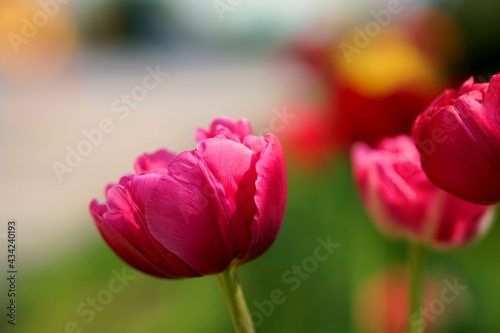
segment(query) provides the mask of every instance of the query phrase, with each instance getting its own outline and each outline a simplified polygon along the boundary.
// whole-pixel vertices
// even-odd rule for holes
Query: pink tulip
[[[490,83],[476,84],[471,78],[465,82],[459,91],[447,90],[435,100],[429,106],[415,121],[413,129],[413,136],[420,152],[424,171],[432,182],[442,188],[468,201],[479,203],[492,203],[500,201],[500,73],[492,77]]]
[[[419,155],[412,139],[408,136],[399,136],[382,140],[376,150],[363,143],[355,144],[352,151],[352,159],[354,170],[354,176],[367,209],[379,228],[389,236],[422,242],[437,247],[446,247],[462,245],[474,239],[485,231],[491,223],[493,215],[493,207],[471,203],[458,198],[442,190],[430,182],[423,171],[419,159]]]
[[[209,131],[198,130],[196,136],[198,143],[196,149],[176,154],[163,150],[140,156],[134,164],[135,174],[123,176],[117,184],[108,185],[106,192],[106,201],[101,205],[94,199],[90,205],[90,211],[102,236],[119,257],[137,269],[156,276],[168,278],[192,277],[220,273],[231,265],[237,266],[254,259],[266,251],[276,238],[283,219],[287,194],[285,162],[281,145],[275,135],[253,136],[249,122],[244,119],[236,121],[224,118],[214,120]]]

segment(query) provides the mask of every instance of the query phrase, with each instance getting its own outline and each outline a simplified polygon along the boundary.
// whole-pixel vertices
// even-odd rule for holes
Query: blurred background
[[[104,186],[131,171],[135,156],[164,147],[176,151],[193,149],[195,128],[208,126],[212,119],[220,115],[249,118],[258,134],[272,131],[282,138],[287,156],[289,179],[289,199],[283,228],[273,247],[260,258],[240,268],[240,276],[258,332],[397,332],[405,315],[405,244],[384,238],[376,229],[364,211],[352,180],[348,154],[351,143],[360,140],[373,144],[384,137],[409,132],[414,118],[446,87],[458,87],[470,76],[485,82],[500,69],[500,3],[484,0],[398,1],[360,0],[356,1],[212,0],[37,0],[0,0],[0,211],[1,281],[1,332],[232,332],[231,321],[215,276],[181,281],[164,281],[146,276],[125,266],[103,242],[87,210],[92,197],[103,201]],[[500,264],[494,260],[500,249],[500,229],[497,222],[483,239],[465,249],[428,254],[428,332],[500,332]],[[17,220],[17,325],[7,325],[6,254],[7,222]],[[318,238],[340,244],[339,248],[305,275],[293,274],[293,267],[305,263],[318,245]],[[451,303],[442,302],[440,293],[455,281],[465,286]],[[119,293],[109,293],[109,283],[118,273],[128,277]],[[286,301],[261,310],[275,289],[282,290]]]

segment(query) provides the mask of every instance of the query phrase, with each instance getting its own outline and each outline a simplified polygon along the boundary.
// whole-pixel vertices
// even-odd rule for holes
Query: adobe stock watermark
[[[360,54],[362,50],[368,46],[374,38],[379,36],[383,28],[389,26],[392,21],[394,16],[399,14],[405,9],[401,3],[401,0],[389,0],[386,9],[372,10],[370,11],[370,15],[373,19],[365,23],[363,27],[357,26],[353,28],[354,34],[352,44],[344,41],[339,44],[341,50],[348,63],[351,63],[353,54]]]
[[[241,5],[244,1],[245,0],[213,0],[212,4],[218,16],[220,21],[224,21],[226,13],[234,11],[234,9]]]
[[[107,117],[101,119],[98,123],[96,127],[89,129],[84,129],[81,131],[83,138],[72,146],[68,145],[65,147],[66,155],[63,162],[55,160],[51,163],[51,167],[59,182],[63,182],[65,174],[70,174],[83,162],[84,158],[89,156],[93,152],[94,148],[100,146],[104,140],[105,136],[115,132],[117,121],[123,121],[129,117],[132,110],[137,109],[141,102],[145,101],[149,94],[160,86],[160,85],[170,74],[161,70],[160,65],[156,65],[156,67],[147,66],[145,69],[147,73],[144,76],[141,83],[135,86],[127,93],[123,93],[111,102],[110,108],[112,113],[118,118],[114,120]]]
[[[284,304],[288,300],[287,293],[293,292],[297,290],[302,286],[303,282],[309,279],[318,268],[320,263],[328,260],[331,256],[342,244],[332,242],[330,234],[324,239],[319,236],[316,240],[317,244],[313,251],[312,255],[303,259],[299,264],[294,264],[288,269],[282,273],[281,280],[285,288],[276,288],[271,291],[268,298],[263,300],[255,300],[249,304],[251,320],[256,328],[262,326],[266,318],[271,317],[277,306]],[[237,333],[247,333],[249,325],[245,318],[237,318]]]
[[[126,268],[124,267],[121,272],[113,269],[111,272],[113,276],[108,282],[105,288],[101,289],[92,297],[90,296],[76,306],[75,313],[82,318],[84,324],[89,324],[96,318],[97,314],[103,311],[113,300],[116,295],[122,292],[129,283],[137,277],[134,275],[130,275],[126,272]],[[82,324],[77,321],[70,321],[65,324],[64,329],[53,332],[49,333],[82,333]]]
[[[458,282],[456,277],[453,282],[453,283],[446,279],[443,282],[445,286],[441,291],[438,297],[431,300],[425,307],[421,307],[417,312],[412,314],[409,319],[411,325],[416,326],[419,332],[423,332],[428,325],[430,323],[434,322],[439,315],[443,314],[447,307],[456,301],[468,287]],[[401,333],[407,333],[406,331]]]
[[[298,114],[290,112],[287,106],[282,107],[273,109],[272,115],[269,121],[269,126],[261,129],[258,134],[260,135],[264,135],[268,133],[272,133],[277,134],[284,131],[288,125],[297,118]]]
[[[21,19],[21,24],[22,26],[19,33],[13,32],[8,32],[7,37],[15,53],[18,54],[20,46],[24,44],[28,44],[30,40],[31,40],[37,36],[40,30],[47,26],[51,19],[58,15],[61,9],[61,5],[66,5],[72,0],[40,0],[37,2],[40,9],[35,12],[31,18],[24,16]]]

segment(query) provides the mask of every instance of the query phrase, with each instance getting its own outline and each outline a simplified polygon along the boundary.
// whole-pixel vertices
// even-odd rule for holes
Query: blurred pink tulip
[[[452,195],[442,190],[430,182],[421,168],[418,152],[412,139],[408,136],[397,136],[399,137],[383,139],[375,150],[362,142],[355,144],[352,151],[352,159],[354,170],[354,176],[367,209],[379,228],[389,236],[413,240],[437,247],[459,246],[473,240],[485,231],[491,223],[493,218],[493,208],[489,206],[470,203]]]
[[[430,105],[415,121],[413,129],[413,136],[420,152],[424,171],[432,182],[442,188],[468,201],[479,203],[492,203],[500,201],[500,73],[493,76],[490,83],[477,84],[472,77],[464,83],[459,91],[449,89],[436,99]]]
[[[246,118],[236,121],[224,118],[214,120],[209,131],[198,130],[196,136],[199,142],[196,149],[176,154],[163,150],[140,156],[134,164],[135,174],[123,176],[117,184],[107,185],[105,203],[101,204],[94,199],[90,205],[90,211],[102,236],[119,257],[135,268],[149,274],[167,278],[193,277],[223,272],[229,265],[237,266],[258,257],[273,243],[280,229],[284,214],[287,192],[285,162],[281,145],[275,135],[254,136]]]

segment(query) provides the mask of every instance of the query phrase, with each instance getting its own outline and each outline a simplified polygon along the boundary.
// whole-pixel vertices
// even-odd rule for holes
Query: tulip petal
[[[111,248],[120,258],[133,267],[139,270],[154,276],[161,277],[168,273],[153,264],[145,258],[141,251],[133,246],[117,231],[112,227],[103,219],[103,215],[106,211],[106,205],[99,205],[96,200],[93,200],[90,205],[90,211],[96,223],[97,228],[106,242]]]
[[[256,183],[255,202],[257,206],[258,213],[252,226],[252,239],[251,250],[242,261],[242,263],[252,260],[262,254],[274,241],[280,229],[284,215],[287,197],[287,188],[285,158],[282,147],[278,139],[273,134],[269,134],[264,137],[267,144],[262,150],[258,161],[256,165],[257,178]]]
[[[102,213],[100,220],[100,228],[101,232],[116,252],[123,251],[112,246],[111,243],[121,247],[125,241],[133,248],[138,250],[143,255],[143,261],[147,261],[152,265],[163,271],[163,276],[167,276],[171,278],[200,276],[200,274],[194,270],[184,262],[165,248],[152,237],[144,219],[144,203],[149,192],[160,176],[155,174],[147,174],[132,178],[128,176],[123,177],[120,183],[123,183],[123,179],[129,179],[129,181],[123,185],[117,185],[111,188],[108,192],[108,199],[106,203],[106,211]],[[128,249],[126,253],[119,254],[126,262],[128,258],[123,256],[132,251]],[[135,253],[130,254],[135,256]]]
[[[264,138],[260,136],[249,135],[244,138],[244,139],[242,143],[254,152],[259,152],[263,149],[266,144],[266,142]]]
[[[389,223],[391,227],[398,229],[398,236],[412,236],[419,235],[424,227],[425,217],[427,212],[426,207],[429,200],[434,194],[435,188],[428,182],[415,182],[405,178],[395,170],[395,166],[390,164],[387,160],[378,164],[374,176],[378,189],[379,198],[385,207],[385,211],[387,221],[380,220],[379,224],[387,229]]]
[[[211,125],[209,130],[207,130],[200,128],[196,131],[195,138],[197,142],[208,138],[221,137],[238,142],[242,142],[245,136],[252,134],[252,130],[250,122],[244,118],[238,120],[234,120],[230,118],[225,117],[221,117],[214,120]]]
[[[174,158],[176,154],[171,152],[164,149],[161,149],[151,154],[145,153],[137,158],[133,165],[135,173],[139,174],[157,169],[167,168],[169,162]]]
[[[484,101],[484,110],[485,118],[488,119],[493,128],[492,129],[497,135],[497,139],[500,140],[500,74],[498,74],[493,76],[490,82]]]
[[[419,235],[424,227],[424,223],[427,212],[426,206],[436,189],[425,177],[421,169],[417,151],[411,139],[405,135],[381,141],[376,150],[363,143],[358,143],[353,146],[352,155],[355,177],[362,197],[369,211],[373,217],[378,227],[384,232],[396,238],[407,237],[413,238]]]
[[[484,233],[489,227],[493,221],[494,210],[493,206],[480,205],[465,201],[452,195],[446,195],[443,204],[443,210],[439,225],[436,231],[434,238],[437,245],[446,247],[462,245],[474,239],[479,235]]]
[[[225,139],[213,138],[200,141],[196,150],[181,153],[169,164],[169,174],[161,178],[151,192],[146,204],[146,220],[153,236],[162,244],[202,274],[211,274],[225,270],[232,260],[245,252],[250,241],[249,225],[255,210],[252,200],[254,191],[252,187],[254,177],[252,174],[253,152],[241,144]],[[244,201],[245,205],[238,206],[240,201]]]
[[[500,178],[498,174],[500,162],[500,112],[500,75],[493,75],[490,83],[474,83],[472,77],[464,83],[459,91],[448,90],[431,104],[417,119],[413,128],[413,134],[421,155],[423,168],[431,181],[443,189],[469,201],[484,204],[500,201]]]
[[[500,165],[500,158],[498,154],[500,147],[495,147],[495,142],[480,131],[485,128],[479,121],[485,119],[476,110],[480,105],[475,99],[465,98],[460,98],[456,108],[449,106],[436,113],[421,130],[420,137],[427,138],[435,138],[437,133],[446,133],[443,139],[436,141],[430,141],[426,149],[420,141],[421,149],[423,168],[431,181],[441,188],[466,200],[478,203],[488,203],[500,200],[500,177],[497,176],[498,170],[495,166]],[[467,114],[465,110],[470,110]]]
[[[219,187],[218,193],[214,197],[220,201],[221,205],[227,213],[229,222],[227,226],[222,226],[225,230],[224,234],[226,243],[228,244],[230,249],[236,250],[239,256],[244,255],[248,250],[251,238],[250,226],[257,212],[257,207],[254,200],[255,192],[255,184],[257,177],[255,166],[257,160],[257,156],[245,146],[230,141],[213,139],[199,144],[197,150],[200,157],[207,167],[208,175],[207,179],[211,180],[212,188],[215,189]]]

